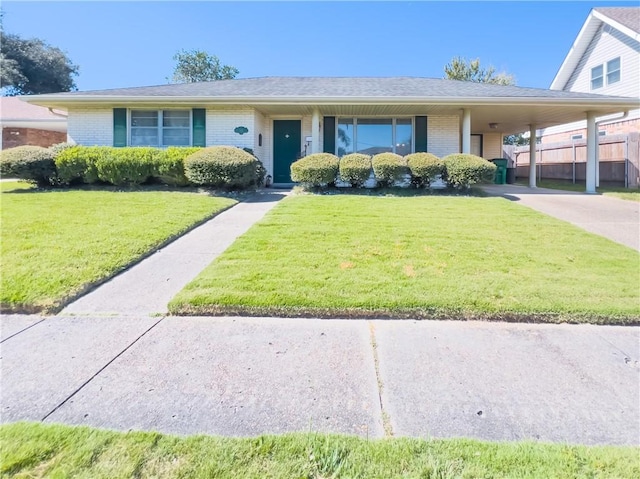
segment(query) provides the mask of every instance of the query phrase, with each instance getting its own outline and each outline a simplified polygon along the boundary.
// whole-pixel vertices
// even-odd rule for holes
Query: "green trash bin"
[[[497,166],[496,173],[494,179],[494,184],[506,184],[507,180],[507,170],[508,160],[504,158],[497,158],[489,160]]]

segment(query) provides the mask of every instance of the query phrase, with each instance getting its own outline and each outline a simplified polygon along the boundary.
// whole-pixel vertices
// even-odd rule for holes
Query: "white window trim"
[[[396,120],[403,120],[410,119],[411,123],[411,145],[410,152],[415,153],[415,116],[395,116],[391,117],[387,116],[370,116],[362,115],[364,116],[352,115],[342,115],[340,116],[336,116],[334,136],[335,138],[335,147],[334,154],[337,155],[338,143],[338,135],[339,119],[350,119],[354,120],[353,127],[353,140],[354,146],[357,146],[357,119],[380,119],[384,120],[388,119],[392,119],[392,147],[394,154],[396,150]],[[357,151],[352,152],[357,154]]]
[[[175,146],[180,147],[189,147],[193,146],[193,109],[189,108],[160,108],[156,109],[150,108],[127,108],[127,137],[128,145],[132,147],[132,111],[144,111],[155,112],[158,117],[158,145],[147,145],[147,147],[151,147],[164,149]],[[165,111],[171,111],[169,110],[178,111],[188,111],[189,115],[189,145],[163,145],[163,118],[161,114]]]

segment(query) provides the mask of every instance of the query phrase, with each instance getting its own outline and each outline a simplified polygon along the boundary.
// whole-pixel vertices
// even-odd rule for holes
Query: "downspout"
[[[596,121],[595,125],[595,129],[597,137],[595,156],[596,156],[595,160],[596,166],[596,187],[600,187],[599,178],[599,147],[600,143],[599,126],[602,124],[606,124],[616,122],[623,120],[628,117],[629,112],[627,109],[620,117],[611,119]]]

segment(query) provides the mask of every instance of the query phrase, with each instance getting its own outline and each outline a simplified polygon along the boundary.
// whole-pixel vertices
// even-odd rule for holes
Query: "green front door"
[[[274,134],[274,183],[291,183],[290,170],[290,165],[297,160],[301,150],[301,120],[274,120],[273,126]]]

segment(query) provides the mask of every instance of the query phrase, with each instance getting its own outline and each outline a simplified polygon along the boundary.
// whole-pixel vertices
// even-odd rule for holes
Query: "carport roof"
[[[638,107],[638,99],[582,93],[431,78],[405,77],[262,77],[204,82],[37,95],[21,98],[30,103],[51,107],[69,108],[76,106],[157,106],[161,104],[172,106],[200,106],[231,105],[251,107],[270,115],[287,114],[291,115],[308,114],[316,108],[325,115],[429,115],[460,114],[461,109],[468,108],[472,110],[472,127],[477,133],[488,129],[488,123],[499,123],[498,131],[506,133],[526,130],[532,122],[539,128],[585,119],[586,111],[593,111],[600,115],[612,114]]]

